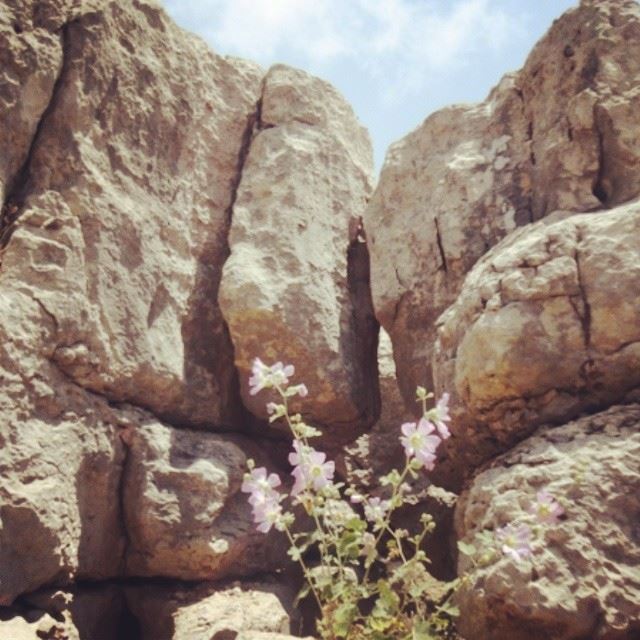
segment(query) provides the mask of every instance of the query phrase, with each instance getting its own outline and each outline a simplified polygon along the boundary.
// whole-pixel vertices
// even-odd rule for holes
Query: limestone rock
[[[4,41],[11,49],[3,55],[19,60],[8,67],[10,88],[20,81],[25,85],[6,94],[19,105],[3,114],[2,136],[11,135],[7,166],[0,173],[9,186],[4,203],[1,287],[9,281],[19,281],[37,295],[57,322],[54,360],[77,384],[115,399],[146,407],[167,419],[194,426],[238,428],[241,408],[233,365],[232,346],[215,299],[223,263],[227,256],[228,211],[232,202],[246,134],[256,110],[262,72],[256,65],[213,54],[202,41],[179,30],[156,4],[146,0],[75,3],[73,12],[64,9],[61,1],[47,0],[33,13],[50,16],[44,27],[36,18],[25,20],[27,2],[9,3],[19,9],[2,9]],[[7,40],[6,31],[12,29],[12,16],[22,31]],[[19,68],[38,65],[27,78]],[[15,124],[15,133],[5,134],[5,127]]]
[[[640,405],[615,406],[602,413],[582,418],[561,427],[543,429],[494,462],[477,476],[457,504],[456,523],[458,537],[469,543],[479,531],[492,531],[524,516],[539,490],[547,489],[566,509],[562,521],[544,527],[541,536],[533,542],[531,559],[517,562],[505,556],[482,568],[470,569],[467,558],[460,556],[459,572],[470,570],[468,586],[461,591],[459,629],[464,637],[475,640],[498,640],[515,637],[520,640],[592,638],[633,638],[640,628],[640,464]]]
[[[40,616],[46,611],[44,618],[49,616],[61,622],[62,632],[57,635],[43,635],[37,637],[54,640],[120,640],[131,637],[130,632],[136,628],[136,623],[131,617],[126,608],[124,593],[117,583],[98,583],[72,587],[65,591],[49,589],[23,596],[21,602],[23,607],[29,606],[29,610],[25,615],[30,618]]]
[[[0,68],[2,72],[0,79],[0,147],[3,151],[0,161],[0,203],[4,203],[6,194],[11,191],[13,184],[20,179],[21,169],[28,158],[31,143],[41,118],[50,101],[62,64],[62,44],[55,31],[60,27],[59,20],[48,20],[46,14],[42,9],[34,11],[31,2],[18,0],[11,3],[4,3],[0,10]],[[50,2],[51,6],[58,5],[60,15],[64,2]],[[11,215],[8,210],[3,212],[3,217]]]
[[[40,640],[44,639],[59,640],[80,640],[80,637],[74,627],[65,621],[61,622],[47,614],[43,614],[38,619],[31,622],[22,617],[17,616],[7,620],[0,619],[0,637],[10,640]]]
[[[116,575],[121,568],[124,540],[119,509],[119,483],[124,455],[115,420],[106,403],[71,384],[46,357],[51,355],[51,339],[56,327],[40,303],[23,293],[4,289],[0,298],[0,376],[2,382],[0,438],[0,605],[8,605],[20,594],[50,583],[67,583],[73,579],[103,579]]]
[[[573,216],[554,222],[552,217],[514,233],[482,258],[466,279],[458,300],[440,319],[434,366],[438,389],[451,390],[455,411],[452,429],[453,436],[446,444],[449,455],[442,469],[465,474],[494,454],[505,450],[546,422],[561,424],[585,411],[606,408],[640,388],[640,298],[634,293],[640,291],[640,201],[605,212]]]
[[[456,299],[466,273],[484,253],[517,227],[539,219],[556,210],[589,211],[618,204],[640,195],[640,143],[636,134],[640,121],[640,7],[632,0],[585,0],[558,20],[533,50],[522,70],[506,76],[482,104],[450,107],[431,115],[421,126],[389,149],[378,186],[364,216],[370,242],[372,291],[376,315],[392,337],[400,385],[408,408],[412,406],[416,385],[431,385],[430,363],[437,317]]]
[[[273,633],[274,640],[278,640],[290,631],[290,617],[292,594],[287,590],[272,584],[247,583],[223,587],[205,584],[199,585],[194,588],[148,587],[131,587],[127,589],[127,601],[134,616],[139,620],[142,630],[142,640],[228,640],[244,637],[258,640],[260,632]]]
[[[132,420],[124,436],[129,447],[124,482],[125,521],[128,537],[126,573],[135,576],[162,576],[188,580],[216,579],[231,576],[240,576],[267,570],[283,562],[286,543],[282,535],[273,530],[268,536],[256,530],[246,494],[239,492],[248,456],[252,450],[250,443],[234,441],[227,436],[175,429],[157,422],[141,413],[136,423]],[[259,454],[254,444],[255,458],[260,462]]]
[[[310,395],[300,406],[305,415],[320,426],[334,427],[329,438],[343,442],[355,439],[353,428],[371,426],[378,411],[375,371],[377,325],[372,312],[368,282],[368,256],[358,223],[371,189],[372,154],[369,138],[342,97],[329,85],[302,72],[276,65],[266,76],[262,99],[262,110],[244,167],[234,207],[230,236],[231,254],[224,267],[219,301],[231,333],[244,403],[255,414],[266,418],[264,393],[254,398],[247,390],[252,359],[258,357],[269,364],[282,360],[296,365],[296,381],[305,381]]]

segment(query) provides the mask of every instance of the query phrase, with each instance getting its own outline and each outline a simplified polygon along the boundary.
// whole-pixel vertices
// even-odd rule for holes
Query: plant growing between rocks
[[[284,419],[293,437],[292,450],[289,456],[294,482],[289,495],[279,490],[282,485],[280,477],[249,461],[242,488],[248,495],[257,529],[265,534],[273,528],[286,534],[290,543],[289,555],[302,569],[306,582],[297,599],[313,597],[320,613],[317,628],[323,640],[424,640],[454,637],[453,620],[458,612],[452,599],[457,589],[468,582],[467,575],[446,583],[435,580],[428,572],[429,559],[421,547],[424,540],[436,527],[432,515],[421,514],[419,530],[413,534],[392,524],[392,514],[404,504],[417,504],[420,498],[410,484],[421,472],[434,470],[439,444],[451,436],[447,424],[450,419],[448,408],[449,397],[446,393],[428,410],[427,403],[435,397],[420,386],[417,390],[417,400],[423,405],[420,421],[402,424],[400,440],[405,452],[405,465],[401,471],[394,469],[379,480],[385,491],[384,497],[374,496],[347,483],[334,481],[335,463],[310,445],[310,440],[321,435],[319,430],[305,423],[301,415],[290,411],[289,401],[296,396],[305,397],[309,392],[304,384],[288,385],[295,367],[279,363],[269,366],[256,358],[253,363],[249,392],[254,395],[265,389],[275,389],[280,401],[266,404],[270,422]],[[472,568],[495,562],[501,554],[519,562],[530,556],[532,539],[542,526],[556,522],[564,511],[548,491],[540,491],[524,518],[505,525],[494,532],[484,531],[472,543],[458,542],[459,551],[468,557]],[[300,532],[294,528],[296,508],[303,509],[313,524],[312,530]],[[308,560],[315,549],[319,561]]]

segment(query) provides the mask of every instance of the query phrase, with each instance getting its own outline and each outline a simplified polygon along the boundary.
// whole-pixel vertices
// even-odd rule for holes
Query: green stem
[[[309,570],[307,566],[302,557],[302,553],[300,551],[299,554],[298,561],[303,571],[306,580],[313,594],[321,612],[322,612],[322,605],[320,597],[317,591],[314,586]],[[288,527],[284,524],[284,530],[287,536],[292,547],[298,549],[294,539]]]
[[[401,486],[409,471],[410,461],[408,460],[402,473],[398,481],[394,487],[390,500],[390,508],[385,516],[379,532],[375,540],[374,546],[377,547],[386,529],[388,529],[390,524],[390,519],[393,512],[393,506],[399,487]],[[367,584],[372,563],[365,571],[363,578],[363,584]]]

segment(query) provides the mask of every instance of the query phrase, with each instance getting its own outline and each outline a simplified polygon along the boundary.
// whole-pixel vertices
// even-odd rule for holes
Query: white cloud
[[[252,58],[264,64],[282,60],[297,60],[309,70],[320,74],[331,65],[346,65],[378,82],[385,81],[384,99],[396,101],[425,89],[431,76],[460,65],[465,58],[480,50],[498,50],[518,33],[521,27],[518,16],[498,6],[498,0],[165,0],[167,9],[206,37],[217,51]]]

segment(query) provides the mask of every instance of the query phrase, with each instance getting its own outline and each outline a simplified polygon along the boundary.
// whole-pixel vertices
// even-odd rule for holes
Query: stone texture
[[[128,537],[126,574],[137,576],[163,576],[189,580],[216,579],[223,577],[246,575],[276,567],[284,562],[286,546],[283,536],[274,530],[268,535],[258,532],[253,522],[246,494],[239,492],[248,456],[252,454],[260,466],[266,459],[255,444],[231,439],[227,436],[171,428],[155,421],[141,413],[136,425],[132,420],[124,436],[128,446],[128,454],[124,479],[124,497],[125,521]]]
[[[69,376],[84,387],[120,401],[125,400],[148,408],[167,419],[195,426],[238,428],[242,418],[230,340],[215,300],[223,263],[227,256],[226,232],[247,131],[257,108],[262,70],[250,63],[215,55],[198,39],[179,30],[155,4],[145,1],[113,1],[78,4],[72,11],[53,1],[39,3],[35,15],[50,15],[43,27],[39,19],[23,20],[28,3],[17,2],[2,10],[7,55],[20,60],[8,67],[8,99],[21,103],[3,115],[2,129],[16,125],[12,150],[2,180],[9,180],[2,229],[4,251],[0,287],[14,279],[35,292],[57,322],[54,359]],[[27,77],[11,69],[40,65]],[[24,31],[8,37],[16,20]],[[50,97],[43,111],[44,96]]]
[[[20,179],[20,172],[29,155],[30,146],[41,118],[50,101],[54,86],[62,65],[62,48],[60,39],[55,32],[60,26],[60,16],[64,2],[49,2],[52,8],[57,5],[58,10],[49,16],[44,8],[33,11],[30,1],[14,1],[0,6],[0,68],[2,72],[0,79],[0,147],[3,151],[0,161],[0,202],[4,204],[6,194],[11,191],[13,184]]]
[[[344,451],[337,459],[337,468],[340,474],[350,478],[351,482],[371,487],[378,484],[376,479],[393,468],[402,468],[404,464],[404,451],[399,440],[401,434],[400,427],[403,422],[411,421],[415,418],[405,407],[398,385],[391,341],[386,331],[380,327],[378,344],[377,363],[381,405],[380,416],[369,432],[362,435],[353,443],[345,447]],[[417,403],[415,408],[420,410]]]
[[[136,623],[131,617],[126,608],[125,598],[121,588],[116,584],[84,584],[65,591],[48,589],[24,596],[21,600],[22,607],[30,607],[25,615],[29,618],[40,616],[45,612],[44,618],[53,617],[61,629],[57,634],[38,636],[55,640],[124,640],[136,636],[131,633],[136,629]]]
[[[127,601],[134,616],[139,620],[142,630],[142,640],[232,640],[241,637],[258,640],[261,632],[274,633],[273,640],[279,640],[290,631],[290,617],[292,595],[286,588],[270,583],[245,583],[225,587],[203,584],[194,588],[148,587],[132,587],[127,590]]]
[[[12,640],[80,640],[80,637],[74,627],[66,621],[59,621],[47,614],[39,616],[39,619],[29,622],[24,617],[17,616],[5,621],[0,619],[0,637]]]
[[[556,210],[590,211],[619,204],[640,194],[640,144],[636,133],[640,122],[640,7],[632,0],[583,0],[578,8],[570,10],[554,24],[532,52],[522,70],[506,76],[482,104],[450,107],[431,115],[419,128],[389,148],[379,183],[365,214],[371,260],[372,291],[376,315],[392,337],[400,386],[408,408],[412,408],[416,385],[432,385],[430,363],[435,334],[435,320],[456,298],[468,269],[490,248],[517,227],[533,222]]]
[[[368,282],[368,252],[358,222],[371,189],[372,155],[369,138],[342,97],[328,84],[299,71],[275,65],[266,76],[262,96],[262,108],[238,188],[230,234],[231,255],[225,264],[220,292],[220,304],[232,336],[244,403],[254,414],[266,418],[264,393],[254,398],[247,390],[252,358],[259,357],[269,364],[279,360],[295,364],[297,381],[306,382],[310,395],[299,407],[313,422],[331,429],[328,439],[338,443],[355,439],[354,428],[371,426],[378,411],[375,366],[377,325],[372,312]]]
[[[451,439],[447,442],[441,471],[463,476],[489,457],[512,446],[544,422],[563,423],[580,413],[610,406],[640,388],[640,298],[634,293],[640,291],[640,201],[605,212],[570,216],[554,222],[552,217],[511,235],[482,258],[466,279],[458,300],[440,319],[434,369],[438,390],[451,390],[454,412]]]
[[[119,483],[124,453],[113,414],[105,402],[69,383],[50,361],[56,324],[36,300],[18,291],[5,288],[0,296],[0,377],[2,383],[0,435],[0,592],[0,605],[10,604],[19,594],[52,582],[65,583],[77,578],[103,579],[117,574],[121,567],[124,540],[119,508]]]
[[[471,541],[476,532],[493,530],[523,516],[539,489],[547,489],[565,507],[565,516],[558,524],[545,527],[539,539],[534,543],[532,559],[519,562],[503,557],[486,567],[470,570],[469,583],[461,592],[459,628],[464,637],[475,640],[501,640],[508,637],[525,640],[594,638],[635,638],[640,629],[640,405],[618,406],[560,427],[543,429],[494,462],[477,476],[459,501],[456,514],[456,527],[459,538]],[[459,563],[460,573],[470,569],[467,558],[461,555]]]

